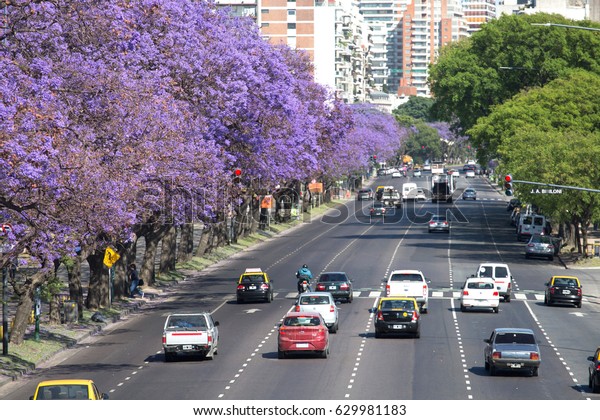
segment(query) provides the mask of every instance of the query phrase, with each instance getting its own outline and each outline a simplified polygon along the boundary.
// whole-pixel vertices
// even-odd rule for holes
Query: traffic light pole
[[[555,188],[576,190],[590,192],[600,193],[600,190],[596,189],[587,188],[571,186],[564,185],[560,185],[547,183],[516,180],[513,179],[511,182],[516,183],[528,184],[533,185],[538,185]]]

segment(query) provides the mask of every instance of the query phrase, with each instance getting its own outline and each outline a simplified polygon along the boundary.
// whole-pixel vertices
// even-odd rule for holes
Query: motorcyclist
[[[296,276],[298,279],[297,285],[299,294],[303,292],[302,285],[303,281],[305,280],[309,282],[309,285],[307,290],[310,291],[310,281],[313,277],[311,272],[307,265],[303,264],[301,268],[297,270]]]

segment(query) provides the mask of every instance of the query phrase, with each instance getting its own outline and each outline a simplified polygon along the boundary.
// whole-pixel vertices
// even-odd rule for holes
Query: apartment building
[[[496,0],[462,0],[462,6],[465,18],[468,28],[469,35],[479,30],[483,24],[487,23],[493,19],[497,18],[497,13]]]

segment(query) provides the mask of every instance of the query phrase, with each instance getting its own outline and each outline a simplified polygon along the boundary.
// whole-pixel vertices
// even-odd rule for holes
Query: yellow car
[[[248,300],[261,300],[270,303],[273,299],[273,290],[272,283],[266,272],[264,272],[259,268],[247,268],[241,275],[237,284],[236,293],[237,303],[242,303]]]
[[[415,298],[400,296],[380,297],[375,315],[375,337],[379,338],[386,334],[412,334],[414,338],[420,338],[420,317],[419,306]]]
[[[30,398],[30,400],[105,400],[109,399],[108,394],[100,392],[94,382],[88,379],[65,379],[63,380],[53,380],[43,381],[39,383],[34,394]]]

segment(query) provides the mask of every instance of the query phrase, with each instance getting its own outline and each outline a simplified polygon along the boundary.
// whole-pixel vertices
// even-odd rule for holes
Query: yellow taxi
[[[237,303],[242,303],[249,300],[260,300],[269,303],[273,301],[273,291],[272,282],[266,272],[259,268],[247,268],[240,276],[237,284],[236,293]]]
[[[412,334],[414,338],[420,338],[420,318],[419,305],[415,298],[400,296],[380,297],[376,310],[375,317],[375,337],[379,338],[387,334]]]
[[[61,380],[53,380],[43,381],[38,384],[35,393],[30,398],[30,400],[105,400],[109,399],[108,394],[100,392],[94,382],[88,379],[63,379]]]
[[[546,288],[545,292],[544,303],[549,306],[556,303],[573,305],[578,308],[581,308],[582,304],[582,287],[578,278],[574,276],[557,275],[551,277],[549,281],[545,284]]]

